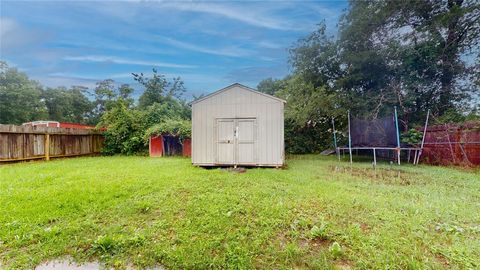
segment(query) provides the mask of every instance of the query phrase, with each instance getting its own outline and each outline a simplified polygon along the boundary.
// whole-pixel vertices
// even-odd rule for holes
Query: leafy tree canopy
[[[145,108],[156,103],[161,103],[165,100],[174,98],[175,99],[180,99],[182,95],[185,91],[184,83],[179,77],[175,78],[171,81],[168,81],[164,75],[158,73],[156,69],[153,69],[153,75],[151,78],[147,77],[142,73],[138,74],[132,73],[136,81],[142,85],[145,89],[143,93],[139,99],[139,108]]]
[[[163,75],[158,74],[154,68],[153,77],[149,78],[142,74],[135,77],[136,80],[142,83],[145,87],[144,93],[140,97],[138,106],[133,106],[133,101],[130,96],[133,90],[129,86],[125,85],[120,86],[115,91],[111,81],[106,81],[100,85],[105,97],[108,97],[104,103],[106,111],[101,117],[99,127],[107,127],[104,151],[107,154],[113,154],[117,153],[128,154],[143,153],[147,151],[145,140],[151,133],[150,132],[171,128],[171,132],[181,132],[182,136],[186,135],[185,129],[181,126],[174,126],[180,123],[181,125],[190,118],[190,108],[184,100],[180,99],[181,93],[184,91],[183,82],[178,78],[171,84],[166,81]]]
[[[375,118],[392,113],[394,106],[398,108],[403,128],[422,125],[429,108],[435,119],[457,121],[474,118],[478,113],[479,96],[480,8],[478,1],[460,0],[422,0],[418,1],[352,1],[339,21],[338,35],[328,36],[325,23],[321,22],[318,29],[296,43],[290,50],[290,62],[294,72],[282,80],[265,79],[258,86],[259,90],[281,96],[288,101],[285,112],[286,122],[286,146],[294,152],[310,152],[330,146],[332,141],[321,136],[331,130],[331,118],[335,117],[338,130],[345,126],[347,109],[354,115],[369,118]]]
[[[93,108],[93,103],[86,97],[87,88],[79,86],[73,86],[70,90],[64,87],[52,88],[48,88],[42,91],[41,97],[45,103],[48,113],[47,120],[53,120],[63,122],[88,123],[91,112]]]
[[[42,89],[39,83],[29,79],[25,73],[20,72],[15,68],[9,67],[6,62],[0,62],[0,124],[21,124],[29,121],[41,119],[47,116],[47,111],[44,103],[41,99]]]
[[[271,95],[275,95],[277,91],[283,88],[285,80],[274,79],[272,78],[268,78],[263,80],[258,84],[257,89],[258,91]]]
[[[161,123],[152,126],[145,132],[145,139],[147,140],[152,135],[168,135],[177,136],[181,139],[190,138],[191,136],[191,121],[187,120],[181,120],[169,119]]]

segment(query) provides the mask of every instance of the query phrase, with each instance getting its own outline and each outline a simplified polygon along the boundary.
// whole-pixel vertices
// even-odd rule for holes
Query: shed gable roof
[[[258,91],[252,88],[246,86],[239,83],[235,83],[233,84],[221,89],[207,95],[197,100],[191,102],[190,104],[194,104],[210,98],[218,94],[225,92],[234,88],[235,87],[239,87],[243,89],[254,93],[260,95],[276,100],[281,102],[286,103],[286,101],[277,97],[264,93]]]

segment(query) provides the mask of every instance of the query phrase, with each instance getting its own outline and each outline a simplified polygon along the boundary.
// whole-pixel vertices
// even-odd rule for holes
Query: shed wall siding
[[[257,118],[257,139],[256,143],[257,153],[257,165],[274,166],[283,165],[284,159],[284,118],[283,113],[284,105],[282,101],[276,100],[244,89],[240,87],[233,87],[232,89],[216,94],[192,105],[192,163],[199,165],[214,165],[216,154],[216,132],[215,125],[218,118]]]

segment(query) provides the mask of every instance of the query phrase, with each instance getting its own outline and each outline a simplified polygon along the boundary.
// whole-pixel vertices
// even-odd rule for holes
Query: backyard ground
[[[243,173],[192,167],[188,158],[113,157],[78,158],[0,166],[0,269],[30,269],[49,260],[67,258],[79,262],[98,261],[104,265],[123,268],[128,265],[143,268],[163,266],[168,269],[247,269],[252,268],[275,269],[439,269],[443,268],[474,269],[480,267],[480,171],[424,166],[382,165],[374,171],[368,163],[350,164],[319,156],[295,156],[288,159],[286,169],[250,169]]]

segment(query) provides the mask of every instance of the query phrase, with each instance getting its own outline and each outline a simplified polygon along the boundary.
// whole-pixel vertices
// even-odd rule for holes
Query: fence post
[[[416,163],[414,162],[415,165],[419,164],[418,163],[423,150],[424,146],[428,124],[429,118],[430,109],[428,109],[424,128],[420,150],[418,153],[418,157],[416,151]]]
[[[337,144],[336,133],[335,126],[334,117],[332,117],[333,134],[334,142],[335,152],[339,161],[340,161],[340,155],[339,150]]]
[[[44,148],[45,156],[45,160],[48,161],[50,160],[50,137],[49,135],[51,134],[46,133],[45,136]]]
[[[351,165],[353,163],[352,158],[352,151],[351,134],[351,129],[350,124],[351,126],[350,119],[350,110],[348,110],[348,127],[349,139],[348,137],[349,141],[349,149],[350,161]]]
[[[399,166],[401,163],[401,152],[400,154],[401,148],[400,137],[398,121],[398,117],[397,110],[396,106],[394,106],[394,110],[395,122],[396,129],[397,147],[397,161]]]

